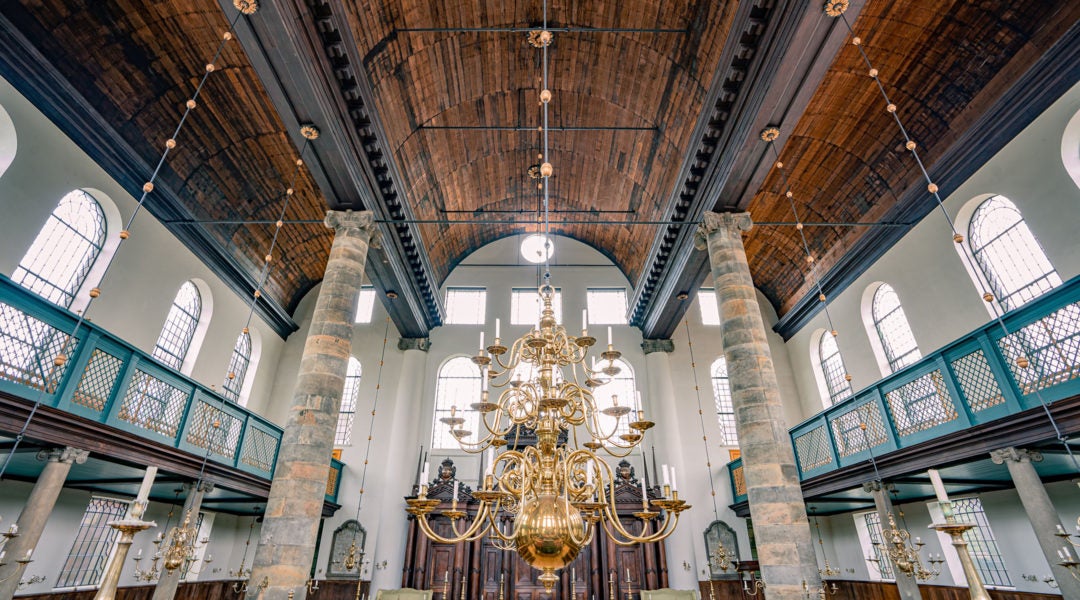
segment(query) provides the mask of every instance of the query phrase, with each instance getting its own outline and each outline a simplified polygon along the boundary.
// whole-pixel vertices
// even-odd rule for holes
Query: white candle
[[[421,477],[420,485],[427,485],[428,481],[429,469],[429,462],[426,462],[425,461]]]
[[[6,553],[5,551],[0,551],[0,560],[1,560],[5,557]]]
[[[482,329],[480,332],[480,347],[481,353],[482,353],[485,347],[485,333]]]
[[[494,463],[494,448],[490,447],[486,449],[487,456],[486,460],[487,468],[487,474],[493,474],[495,466]]]
[[[678,489],[676,477],[676,470],[673,465],[671,469],[671,487],[673,491]]]
[[[585,332],[588,328],[588,324],[587,309],[582,309],[582,331]]]
[[[586,482],[588,486],[592,486],[594,479],[594,475],[592,466],[591,464],[587,466],[586,473]]]
[[[137,495],[136,501],[145,502],[147,501],[150,491],[158,469],[156,466],[148,466],[145,471],[143,479]]]
[[[626,570],[626,579],[627,583],[630,583],[631,582],[630,571],[628,567]]]
[[[642,405],[641,400],[641,393],[639,390],[635,390],[636,404],[636,408],[640,409]]]
[[[458,502],[459,492],[459,486],[460,482],[459,481],[455,481],[454,485],[453,494],[453,498],[454,502]]]
[[[489,368],[485,367],[482,371],[482,391],[485,392],[489,391]]]
[[[1063,527],[1059,522],[1056,526],[1056,529],[1058,533],[1064,534],[1065,532],[1064,528]]]
[[[24,560],[30,561],[33,551],[33,549],[29,549],[26,553]]]
[[[662,478],[664,486],[670,486],[669,466],[665,463],[662,467]]]
[[[938,502],[943,503],[949,502],[949,499],[940,475],[936,469],[931,469],[927,471],[935,492]]]
[[[495,323],[495,337],[498,341],[501,337],[501,320],[498,318],[496,318]]]
[[[612,330],[611,326],[608,326],[607,328],[608,346],[612,346]]]
[[[640,479],[640,484],[642,495],[642,500],[643,504],[646,504],[648,499],[647,494],[646,484],[644,478]]]
[[[18,527],[17,523],[12,523],[9,529],[10,533],[14,534],[18,532]]]
[[[140,548],[137,553],[137,557],[141,557],[144,549]]]

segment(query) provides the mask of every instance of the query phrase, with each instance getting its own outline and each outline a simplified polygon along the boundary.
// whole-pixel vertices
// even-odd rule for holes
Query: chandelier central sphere
[[[480,397],[468,409],[478,413],[479,433],[463,429],[466,421],[453,406],[450,416],[441,419],[466,453],[483,453],[486,470],[479,489],[471,494],[480,503],[473,514],[458,509],[456,493],[451,508],[438,513],[450,520],[450,535],[438,535],[427,521],[441,501],[427,498],[426,474],[422,479],[416,497],[407,499],[407,512],[416,518],[423,534],[439,543],[457,543],[489,536],[496,547],[514,551],[529,565],[543,572],[538,578],[549,591],[559,579],[555,572],[571,563],[599,529],[621,545],[656,542],[667,538],[674,530],[683,511],[690,508],[671,485],[663,485],[661,499],[650,500],[643,479],[641,510],[633,513],[641,522],[640,529],[621,523],[615,500],[616,475],[598,452],[624,458],[640,445],[646,431],[656,425],[631,408],[633,399],[612,397],[610,404],[597,402],[592,392],[621,371],[615,363],[621,356],[609,339],[600,361],[586,362],[597,340],[589,335],[586,315],[580,337],[571,335],[556,320],[552,306],[555,290],[546,282],[538,291],[543,309],[535,327],[508,347],[502,344],[497,319],[494,343],[481,349],[472,359],[482,370]]]

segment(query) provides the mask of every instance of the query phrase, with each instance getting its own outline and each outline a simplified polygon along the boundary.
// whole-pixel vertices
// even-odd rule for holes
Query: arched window
[[[70,307],[101,251],[106,238],[106,219],[100,204],[84,190],[75,190],[65,195],[54,210],[14,272],[12,279],[24,287],[33,291],[52,302],[63,307]]]
[[[606,408],[614,405],[616,401],[622,406],[629,406],[634,412],[629,415],[619,418],[616,427],[616,418],[601,414],[597,414],[600,435],[607,435],[615,429],[614,438],[630,432],[628,425],[629,421],[636,420],[637,411],[641,408],[637,400],[636,387],[634,374],[629,364],[620,359],[615,359],[611,365],[619,370],[617,374],[609,378],[606,383],[595,388],[592,393],[597,407],[601,411]],[[598,366],[607,366],[604,360]]]
[[[722,444],[732,446],[738,446],[738,439],[735,427],[735,419],[727,367],[725,357],[718,357],[711,366],[711,378],[717,417],[721,431]]]
[[[968,232],[970,247],[981,272],[992,291],[1005,310],[1011,310],[1061,284],[1061,279],[1051,264],[1042,248],[1028,227],[1014,203],[1004,196],[995,195],[980,204],[972,216]]]
[[[192,281],[187,281],[180,287],[160,333],[152,354],[160,361],[178,370],[182,367],[194,336],[202,313],[202,299],[197,287]]]
[[[335,437],[335,446],[351,446],[351,434],[358,400],[359,386],[362,374],[361,363],[354,357],[350,357],[342,395]]]
[[[456,439],[450,432],[450,428],[439,420],[451,415],[452,407],[456,409],[455,416],[466,419],[460,428],[472,432],[473,436],[480,435],[478,413],[468,407],[479,400],[481,391],[481,373],[479,368],[470,358],[461,356],[446,361],[439,370],[436,387],[432,442],[432,449],[456,449],[461,448]]]
[[[252,347],[251,336],[247,331],[242,331],[235,343],[226,375],[223,385],[223,392],[225,396],[234,401],[239,401],[241,393],[251,358]]]
[[[895,290],[888,283],[882,283],[874,294],[872,306],[873,324],[880,341],[891,371],[896,371],[921,359],[921,353]]]
[[[852,392],[850,385],[846,377],[847,373],[834,336],[827,332],[821,336],[818,349],[819,362],[829,395],[830,405],[851,396]]]

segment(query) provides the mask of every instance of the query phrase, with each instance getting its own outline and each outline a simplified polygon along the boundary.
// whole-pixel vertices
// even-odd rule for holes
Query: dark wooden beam
[[[35,47],[25,34],[4,15],[0,13],[0,74],[31,102],[125,190],[136,199],[142,195],[141,188],[152,172],[158,156],[141,156],[116,130],[117,124],[107,122]],[[231,289],[244,298],[250,298],[256,288],[256,275],[248,272],[203,228],[171,227],[166,225],[167,229],[197,256]],[[178,192],[160,177],[144,205],[151,215],[163,222],[196,218],[179,199]],[[298,328],[285,308],[264,294],[255,305],[257,314],[284,339]],[[133,235],[138,235],[138,222],[132,227]]]
[[[773,6],[742,2],[709,95],[689,149],[666,218],[697,223],[707,210],[744,210],[744,190],[756,191],[772,163],[765,155],[767,148],[757,134],[768,125],[777,125],[790,134],[843,42],[846,31],[837,21],[824,17],[819,5],[796,2],[778,2]],[[661,228],[641,279],[637,283],[631,309],[631,323],[640,326],[646,338],[670,338],[691,302],[675,300],[684,291],[692,297],[709,271],[707,255],[694,249],[695,225]],[[856,17],[864,2],[856,0],[848,10],[849,19]]]

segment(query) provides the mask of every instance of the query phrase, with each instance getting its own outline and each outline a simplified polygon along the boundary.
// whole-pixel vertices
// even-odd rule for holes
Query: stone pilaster
[[[872,494],[882,531],[889,529],[889,516],[893,514],[893,507],[884,485],[879,480],[863,483],[863,490]],[[920,600],[922,597],[917,582],[914,577],[906,575],[899,569],[894,561],[892,567],[895,578],[895,582],[899,592],[899,599],[904,600]],[[883,538],[882,543],[888,543]]]
[[[1060,559],[1056,554],[1065,543],[1054,534],[1062,524],[1058,515],[1033,464],[1044,459],[1039,452],[1012,447],[1008,447],[990,452],[993,463],[1006,465],[1033,530],[1043,553],[1059,586],[1059,590],[1064,598],[1080,598],[1080,581],[1073,577],[1068,569],[1059,565]]]
[[[203,481],[184,485],[187,493],[183,507],[177,519],[176,524],[166,535],[164,540],[160,547],[162,553],[166,552],[172,543],[173,535],[178,527],[184,527],[186,519],[190,516],[189,526],[194,527],[198,525],[198,518],[204,494],[214,488],[213,483]],[[163,569],[154,589],[152,600],[173,600],[182,574],[182,568],[178,568],[171,571]],[[198,543],[198,536],[196,531],[195,542]]]
[[[685,433],[691,425],[681,426],[680,422],[669,354],[675,350],[671,339],[646,339],[641,346],[644,352],[647,374],[646,418],[657,422],[659,432],[646,434],[642,449],[642,459],[649,462],[650,485],[659,484],[659,474],[653,472],[651,450],[657,440],[673,441],[686,437]],[[694,510],[684,514],[680,525],[667,540],[667,570],[670,588],[691,589],[697,585],[695,544],[699,534],[695,527]],[[696,454],[693,462],[688,464],[683,453],[683,446],[677,442],[663,443],[657,448],[662,462],[679,469],[680,497],[684,499],[701,498],[701,490],[693,486],[702,482],[694,475],[701,456]],[[693,563],[689,571],[682,567],[684,560]],[[704,501],[691,501],[692,505],[705,505]]]
[[[4,579],[0,584],[0,600],[10,600],[17,589],[20,580],[27,565],[15,562],[35,548],[54,507],[72,465],[85,463],[89,454],[87,451],[70,447],[65,447],[38,451],[37,460],[47,461],[35,484],[27,501],[16,522],[20,535],[10,540],[5,546],[7,566],[0,568],[0,579]]]
[[[763,578],[767,584],[766,597],[770,599],[803,599],[803,580],[813,588],[820,587],[820,577],[796,466],[765,329],[741,236],[752,225],[748,213],[709,213],[705,214],[696,241],[698,248],[709,252],[712,276],[720,315],[722,339],[727,365],[749,503]]]
[[[403,352],[401,369],[394,398],[391,429],[384,433],[389,450],[383,477],[380,513],[384,515],[403,515],[403,498],[412,492],[416,455],[420,450],[419,444],[430,442],[419,438],[418,421],[415,416],[419,406],[418,401],[422,397],[430,342],[428,338],[399,338],[398,346]],[[387,561],[386,567],[374,570],[370,575],[373,590],[401,588],[408,523],[404,518],[396,517],[381,521],[374,545],[367,548],[372,565]]]
[[[305,599],[322,510],[335,431],[350,353],[354,312],[363,279],[369,246],[377,243],[377,227],[371,212],[328,211],[325,223],[335,234],[302,356],[289,415],[281,443],[258,545],[253,563],[251,582],[259,582],[267,578],[268,586],[261,595],[267,600],[286,600],[293,591],[295,600]]]

